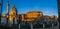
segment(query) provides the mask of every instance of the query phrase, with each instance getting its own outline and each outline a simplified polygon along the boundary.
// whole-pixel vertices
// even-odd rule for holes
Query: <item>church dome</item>
[[[13,7],[10,11],[10,15],[17,15],[17,10],[15,6],[13,6]]]

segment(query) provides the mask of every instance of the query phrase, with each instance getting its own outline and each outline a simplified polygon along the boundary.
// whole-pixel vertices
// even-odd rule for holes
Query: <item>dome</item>
[[[17,10],[15,6],[13,6],[13,7],[10,11],[10,15],[16,14],[17,16]]]

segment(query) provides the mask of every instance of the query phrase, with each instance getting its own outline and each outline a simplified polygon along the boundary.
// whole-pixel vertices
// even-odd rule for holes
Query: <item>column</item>
[[[31,22],[30,26],[31,24],[31,29],[33,29],[33,24]]]
[[[43,24],[43,28],[45,28],[45,24]]]
[[[52,28],[54,24],[52,22]]]
[[[59,23],[58,21],[58,25],[59,27]]]
[[[20,29],[20,23],[19,25],[19,29]]]

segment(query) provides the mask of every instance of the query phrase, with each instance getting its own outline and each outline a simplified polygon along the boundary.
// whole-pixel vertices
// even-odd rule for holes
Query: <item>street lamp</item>
[[[0,24],[1,22],[1,1],[0,3]]]

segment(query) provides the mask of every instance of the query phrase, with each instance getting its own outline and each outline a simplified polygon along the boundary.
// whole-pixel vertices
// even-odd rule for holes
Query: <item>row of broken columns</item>
[[[30,23],[29,24],[31,29],[35,29],[32,27],[34,27],[32,22]],[[21,24],[19,24],[19,29],[21,29]],[[44,29],[46,27],[44,23],[43,26]],[[52,22],[52,27],[53,29],[54,25]],[[57,26],[59,26],[59,22],[56,23],[58,23]]]

